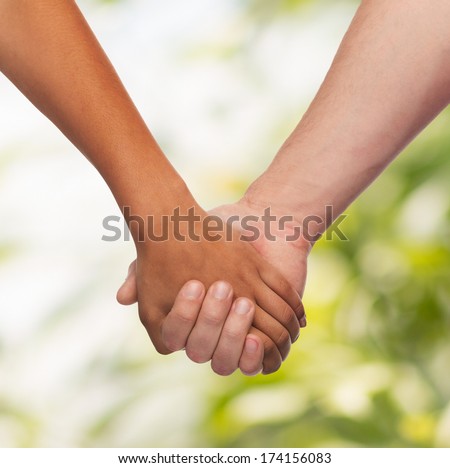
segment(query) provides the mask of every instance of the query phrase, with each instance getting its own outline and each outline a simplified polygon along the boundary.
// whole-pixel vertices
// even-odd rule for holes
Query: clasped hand
[[[198,363],[210,361],[215,373],[228,376],[238,368],[246,375],[254,375],[262,371],[266,374],[275,372],[289,353],[291,345],[299,336],[300,327],[306,326],[306,318],[301,300],[306,276],[306,259],[310,248],[304,242],[288,243],[282,237],[270,240],[262,235],[253,243],[242,240],[241,232],[235,229],[231,240],[228,233],[215,231],[215,241],[206,240],[200,222],[195,223],[199,240],[193,240],[187,234],[184,241],[176,240],[172,234],[165,242],[137,242],[137,259],[130,265],[128,277],[118,292],[118,301],[124,305],[138,302],[140,318],[158,352],[165,354],[184,349],[191,360]],[[230,216],[260,215],[261,211],[242,200],[235,204],[220,207],[209,213],[221,217],[226,222]],[[208,215],[202,209],[196,208],[201,221]]]

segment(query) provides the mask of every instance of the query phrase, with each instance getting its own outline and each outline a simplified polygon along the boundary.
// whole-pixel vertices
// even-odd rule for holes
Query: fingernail
[[[300,324],[301,328],[305,328],[307,325],[307,321],[306,316],[303,316],[300,320]]]
[[[257,341],[250,338],[247,338],[245,344],[245,352],[250,353],[248,354],[253,354],[257,352],[259,346]]]
[[[189,282],[183,289],[183,296],[189,299],[197,299],[201,296],[203,288],[202,289],[202,284],[197,282]]]
[[[240,315],[244,315],[250,312],[251,308],[251,303],[246,299],[240,299],[242,300],[238,300],[235,307],[235,312]]]
[[[217,300],[222,300],[227,298],[230,292],[230,287],[227,283],[223,282],[219,282],[214,284],[212,293],[213,293],[214,298],[219,299]]]

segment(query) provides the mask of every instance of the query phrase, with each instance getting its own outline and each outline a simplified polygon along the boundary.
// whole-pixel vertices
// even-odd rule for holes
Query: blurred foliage
[[[350,241],[323,240],[316,246],[311,256],[312,267],[305,300],[309,316],[309,325],[280,372],[273,376],[248,380],[236,378],[214,387],[210,394],[210,412],[201,427],[209,437],[211,445],[269,447],[314,446],[428,447],[433,446],[450,446],[450,378],[448,372],[450,357],[449,331],[450,327],[450,135],[445,130],[450,123],[450,116],[447,111],[386,172],[351,208],[342,227]]]
[[[312,6],[318,8],[336,5],[336,0],[274,0],[270,1],[264,0],[240,0],[239,2],[242,6],[244,13],[255,21],[270,21],[282,16],[298,14],[301,9]],[[342,0],[349,2],[355,2],[355,0]]]
[[[191,367],[184,373],[170,376],[162,371],[158,380],[148,370],[160,366],[159,360],[148,356],[148,349],[127,353],[130,343],[117,343],[103,355],[93,358],[89,368],[81,370],[77,389],[94,383],[98,388],[122,390],[93,415],[89,415],[79,437],[81,446],[106,446],[120,439],[113,435],[133,428],[133,415],[144,412],[157,391],[166,391],[162,381],[167,378],[167,386],[193,385],[199,405],[196,421],[179,439],[159,440],[158,445],[170,445],[176,440],[190,446],[255,447],[321,447],[325,446],[406,447],[450,447],[450,379],[448,370],[450,359],[450,132],[450,114],[445,111],[351,208],[342,227],[350,241],[322,240],[311,255],[311,269],[305,302],[310,323],[281,370],[276,375],[247,378],[237,375],[224,379],[205,373],[198,380]],[[292,14],[310,1],[303,0],[240,0],[248,25],[277,15]],[[31,445],[38,426],[36,420],[2,399],[0,394],[0,420],[11,418],[26,428],[16,445]],[[60,310],[55,312],[52,330],[79,303],[71,298]],[[176,396],[167,415],[173,432],[178,431]],[[153,446],[156,442],[144,432],[127,445]],[[6,248],[0,247],[0,263],[6,258]]]
[[[248,379],[240,376],[224,379],[212,377],[205,384],[204,416],[192,430],[198,446],[249,447],[344,446],[409,447],[450,446],[450,379],[448,375],[450,314],[450,135],[446,130],[450,123],[449,112],[441,116],[369,190],[351,208],[343,227],[350,241],[322,240],[311,255],[311,270],[306,300],[309,317],[309,326],[281,370],[273,376]],[[243,0],[239,2],[249,27],[280,15],[291,15],[312,2],[305,0]],[[108,429],[104,421],[95,431]]]

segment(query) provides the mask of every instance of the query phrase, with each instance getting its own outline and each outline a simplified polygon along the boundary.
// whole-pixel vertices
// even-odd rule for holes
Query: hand
[[[251,301],[246,298],[239,298],[232,303],[233,291],[229,283],[218,281],[212,285],[205,296],[204,287],[199,281],[190,281],[183,287],[178,296],[171,311],[163,323],[162,334],[164,343],[173,351],[177,351],[186,347],[186,353],[191,360],[201,363],[211,360],[211,366],[215,373],[225,376],[232,374],[238,367],[245,375],[257,375],[263,368],[264,351],[261,341],[257,336],[248,334],[254,317],[255,308]],[[215,322],[208,321],[209,311],[214,311],[216,318]]]
[[[214,283],[205,294],[205,287],[199,281],[191,280],[183,286],[178,295],[171,310],[165,319],[162,326],[162,339],[167,348],[174,352],[185,349],[188,357],[193,361],[199,363],[211,361],[211,367],[215,373],[224,376],[229,375],[239,368],[244,374],[249,376],[258,374],[263,368],[264,349],[260,338],[256,335],[248,334],[252,324],[255,309],[253,303],[245,297],[233,301],[233,290],[228,283],[221,281]],[[130,266],[129,277],[120,290],[119,295],[121,302],[133,303],[135,294],[136,260]],[[212,324],[208,317],[211,311],[215,313],[216,319]]]
[[[276,239],[268,239],[266,235],[266,228],[261,220],[268,205],[257,202],[254,197],[251,202],[246,197],[233,204],[223,205],[210,211],[210,214],[214,214],[219,216],[226,221],[232,216],[238,215],[241,219],[252,216],[257,216],[260,222],[252,223],[259,230],[259,238],[250,243],[260,255],[280,272],[297,292],[302,298],[304,292],[307,274],[307,260],[312,247],[312,243],[301,236],[291,236],[294,237],[299,237],[294,240],[286,240],[287,236],[292,235],[294,227],[286,225],[285,229],[279,229],[276,225],[283,216],[290,216],[290,213],[272,203],[270,207],[270,214],[276,218],[273,228],[269,234]],[[302,328],[306,326],[306,315],[300,320]]]
[[[233,285],[235,296],[247,296],[255,305],[253,325],[250,332],[261,339],[264,349],[264,372],[268,373],[276,371],[289,351],[291,342],[295,340],[299,333],[299,321],[305,316],[299,296],[278,271],[272,267],[247,243],[237,239],[237,235],[231,240],[224,240],[226,228],[221,234],[221,239],[213,242],[205,240],[204,232],[199,232],[206,214],[198,207],[195,214],[201,219],[194,225],[200,240],[191,240],[188,235],[183,243],[174,239],[174,233],[170,231],[169,240],[162,242],[137,242],[138,254],[136,266],[136,283],[140,317],[156,348],[161,353],[166,354],[172,351],[163,340],[162,331],[164,320],[170,310],[181,287],[194,276],[208,288],[214,281],[223,280]],[[123,297],[131,289],[126,287],[118,293],[119,302],[129,303],[137,297]],[[219,321],[216,311],[209,310],[203,314],[208,322],[215,324]],[[207,359],[202,351],[199,360]]]
[[[302,239],[292,242],[287,242],[281,235],[273,242],[261,235],[258,240],[251,244],[261,256],[280,269],[283,274],[291,283],[299,293],[303,293],[306,277],[306,265],[307,257],[311,248],[310,244]],[[162,338],[169,339],[171,330],[178,340],[174,349],[181,349],[186,346],[187,355],[193,360],[197,362],[193,349],[202,348],[201,344],[205,338],[201,336],[205,327],[200,327],[200,332],[192,333],[190,339],[187,330],[197,330],[197,325],[193,328],[204,296],[202,294],[194,307],[188,307],[184,309],[191,311],[187,327],[185,318],[178,318],[173,309],[166,320],[165,324],[170,323],[170,326],[165,325],[166,335]],[[256,374],[260,368],[260,358],[257,352],[253,353],[246,353],[245,350],[240,361],[233,358],[227,359],[227,355],[222,354],[217,357],[217,353],[210,352],[207,360],[212,359],[212,366],[216,373],[224,374],[218,369],[225,370],[227,374],[235,370],[238,365],[245,374]],[[251,205],[244,199],[235,204],[223,206],[215,209],[210,213],[220,216],[224,219],[228,219],[230,215],[238,214],[241,218],[249,215],[261,217],[264,212],[264,208]],[[136,276],[133,262],[130,267],[129,276],[119,291],[117,296],[119,302],[125,305],[136,302]],[[202,307],[203,315],[213,312],[219,305],[211,300],[204,303]],[[219,336],[223,321],[216,322],[216,331],[214,336]],[[254,340],[255,348],[258,343],[256,336],[248,336],[246,341]],[[301,327],[306,326],[306,318],[304,314],[300,319]],[[264,233],[263,227],[259,225],[260,232]],[[242,336],[236,340],[242,343]],[[206,333],[206,337],[211,338],[211,334]],[[273,208],[272,214],[278,214]],[[226,305],[219,310],[226,310]],[[208,357],[207,352],[204,358]]]

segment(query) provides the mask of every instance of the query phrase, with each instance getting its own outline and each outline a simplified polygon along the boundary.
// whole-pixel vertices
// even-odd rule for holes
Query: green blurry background
[[[129,242],[102,243],[102,217],[119,212],[99,176],[43,117],[2,77],[0,81],[0,399],[0,446],[50,446],[319,447],[323,446],[450,447],[450,113],[443,113],[351,208],[342,227],[350,241],[321,241],[312,252],[305,303],[310,323],[281,370],[273,376],[219,378],[208,367],[192,364],[181,354],[161,358],[154,352],[133,308],[120,308],[113,297],[135,252]],[[85,0],[79,3],[166,153],[206,208],[235,199],[266,166],[301,115],[320,84],[356,7],[356,2],[280,0],[104,1]]]

